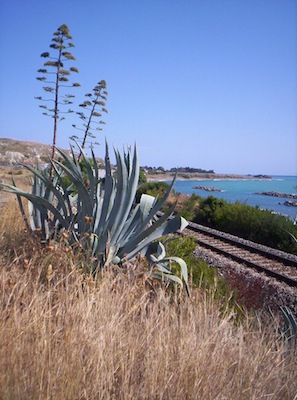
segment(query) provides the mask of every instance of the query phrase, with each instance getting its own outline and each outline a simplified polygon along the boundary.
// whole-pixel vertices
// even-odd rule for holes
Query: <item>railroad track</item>
[[[276,279],[293,287],[297,287],[297,256],[270,248],[244,239],[194,223],[190,223],[188,227],[183,232],[183,234],[191,236],[195,238],[199,245],[210,250],[256,270]]]

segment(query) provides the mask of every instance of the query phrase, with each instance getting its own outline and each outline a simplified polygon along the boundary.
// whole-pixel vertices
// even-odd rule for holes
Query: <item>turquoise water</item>
[[[297,176],[273,176],[272,179],[258,180],[191,180],[177,180],[174,187],[175,191],[186,194],[190,194],[194,193],[202,197],[207,197],[212,195],[230,202],[238,201],[253,206],[258,206],[262,209],[266,209],[288,216],[293,220],[297,214],[297,207],[291,206],[287,206],[283,204],[285,200],[294,200],[292,199],[281,198],[254,194],[257,192],[272,191],[286,193],[297,194]],[[197,185],[210,186],[223,190],[223,192],[209,192],[192,188]]]

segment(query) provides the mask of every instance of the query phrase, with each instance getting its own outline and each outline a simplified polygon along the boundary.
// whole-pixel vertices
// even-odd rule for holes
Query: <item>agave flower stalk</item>
[[[72,99],[75,95],[67,94],[61,96],[60,90],[63,88],[71,88],[80,86],[79,82],[69,83],[69,75],[74,72],[75,74],[79,72],[77,68],[72,66],[67,70],[64,66],[64,62],[76,60],[75,58],[69,49],[74,47],[68,26],[66,24],[62,24],[53,35],[52,42],[53,42],[50,46],[51,50],[56,52],[55,57],[46,51],[41,54],[41,57],[48,60],[44,62],[43,67],[37,71],[40,75],[36,79],[47,85],[42,88],[47,94],[46,98],[39,96],[35,98],[46,104],[41,104],[39,107],[43,109],[43,115],[52,117],[54,119],[52,153],[51,158],[53,160],[55,156],[57,137],[58,121],[65,119],[62,114],[74,112],[70,109],[63,111],[61,109],[61,105],[67,106],[73,104]],[[53,167],[51,166],[50,173],[51,177],[53,173]],[[53,104],[53,107],[48,106],[47,104]]]

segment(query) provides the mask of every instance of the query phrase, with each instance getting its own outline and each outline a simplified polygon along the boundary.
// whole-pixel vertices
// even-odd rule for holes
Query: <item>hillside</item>
[[[12,166],[17,165],[21,163],[27,164],[47,163],[51,152],[51,147],[50,145],[34,142],[14,140],[15,139],[0,138],[0,166]]]
[[[0,138],[0,167],[10,167],[15,166],[21,164],[32,164],[34,165],[39,164],[48,163],[51,152],[51,145],[37,142],[23,141],[12,139],[4,138]],[[71,151],[63,149],[67,154]],[[102,162],[102,159],[98,159],[98,161]]]

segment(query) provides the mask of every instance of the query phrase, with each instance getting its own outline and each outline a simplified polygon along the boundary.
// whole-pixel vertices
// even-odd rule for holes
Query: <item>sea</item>
[[[277,192],[291,194],[297,194],[297,176],[272,176],[271,179],[246,179],[234,180],[230,179],[198,180],[177,180],[173,188],[177,192],[190,195],[194,193],[202,197],[207,197],[211,195],[225,200],[232,203],[237,202],[243,203],[252,206],[258,206],[260,209],[267,210],[286,216],[296,221],[297,217],[297,207],[284,205],[285,200],[293,201],[297,201],[293,199],[256,194],[256,192]],[[211,192],[199,189],[194,189],[194,187],[199,185],[213,187],[223,190],[220,192],[213,191]]]

